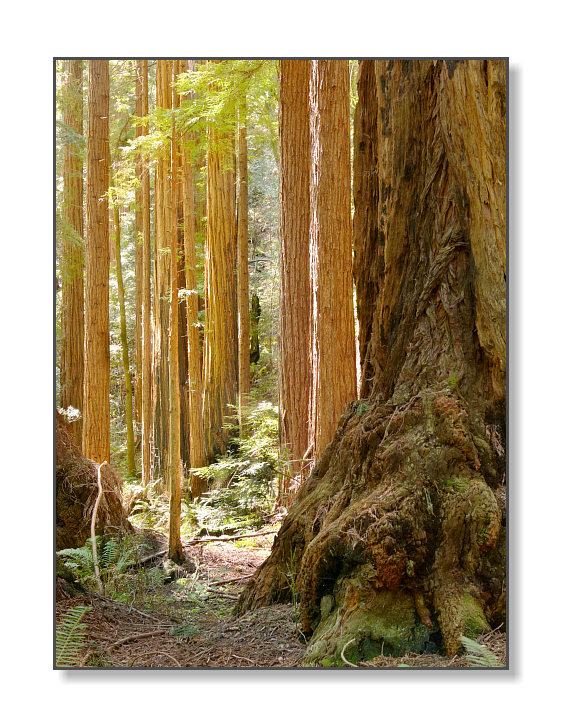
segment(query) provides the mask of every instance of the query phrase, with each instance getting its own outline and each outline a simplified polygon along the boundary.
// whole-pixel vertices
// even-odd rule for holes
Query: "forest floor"
[[[167,584],[155,583],[139,590],[127,604],[89,591],[78,596],[57,599],[57,621],[71,606],[82,605],[92,607],[83,619],[87,629],[79,665],[83,667],[134,668],[288,668],[301,666],[306,646],[299,633],[292,604],[282,604],[265,607],[238,617],[233,616],[233,609],[247,580],[269,554],[274,533],[240,541],[215,541],[185,546],[184,553],[196,564],[196,571]],[[357,667],[386,668],[406,667],[438,669],[474,667],[466,655],[451,658],[436,654],[395,657],[383,656]],[[505,654],[505,633],[496,631],[478,640],[504,662]],[[166,545],[162,536],[154,534],[155,553]]]

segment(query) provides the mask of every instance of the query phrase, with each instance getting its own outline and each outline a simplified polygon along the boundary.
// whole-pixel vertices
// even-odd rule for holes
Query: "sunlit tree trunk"
[[[238,144],[239,154],[239,194],[237,204],[238,213],[237,254],[237,274],[238,338],[238,371],[239,393],[239,427],[242,436],[243,428],[243,421],[250,391],[250,344],[249,321],[249,285],[248,262],[248,172],[246,126],[246,97],[240,101],[239,112],[239,140]]]
[[[183,293],[178,299],[179,374],[180,392],[181,456],[185,468],[190,468],[189,445],[190,434],[188,357],[187,340],[187,303],[185,293]],[[184,206],[181,137],[181,133],[177,125],[175,150],[177,173],[174,197],[177,223],[176,228],[178,276],[178,290],[184,292],[186,291],[184,252]],[[175,77],[187,70],[187,60],[176,60],[174,64],[174,73]],[[177,108],[180,104],[180,95],[173,84],[172,93],[173,108]]]
[[[303,631],[312,635],[305,658],[316,664],[325,657],[339,658],[345,645],[347,658],[355,662],[381,653],[397,655],[441,646],[448,655],[456,654],[461,633],[471,638],[505,623],[505,369],[506,305],[505,292],[506,172],[506,65],[504,61],[384,61],[360,60],[354,136],[355,263],[362,366],[361,400],[350,404],[332,441],[290,509],[269,557],[241,598],[240,610],[292,597],[284,580],[290,555],[294,565]]]
[[[133,392],[130,365],[125,306],[124,289],[121,259],[121,231],[119,207],[116,199],[113,203],[113,216],[114,224],[113,228],[115,249],[115,261],[120,320],[120,334],[126,396],[125,416],[126,420],[127,462],[127,472],[129,477],[135,477],[136,473],[135,462],[135,451],[133,417]]]
[[[69,141],[65,145],[63,175],[63,206],[64,222],[61,265],[62,276],[61,325],[62,332],[60,393],[60,406],[65,409],[71,407],[79,411],[80,417],[73,422],[71,426],[75,441],[80,447],[82,440],[84,359],[84,263],[83,180],[83,166],[78,143]],[[65,78],[63,90],[63,123],[78,135],[83,135],[83,62],[79,60],[65,61]]]
[[[142,481],[145,488],[152,479],[151,451],[152,437],[152,399],[151,395],[152,375],[152,335],[151,312],[151,236],[150,213],[150,173],[147,153],[141,159],[142,220],[142,363],[142,377],[141,381],[142,391]],[[145,118],[148,114],[148,60],[137,61],[138,67],[138,73],[141,79],[141,113]],[[142,135],[148,134],[148,124],[142,127]]]
[[[315,459],[319,458],[334,435],[338,422],[348,403],[356,398],[356,374],[352,263],[349,64],[346,60],[313,60],[310,89],[311,117],[310,263],[312,304],[312,355],[313,377],[311,401],[311,440],[313,444]]]
[[[187,326],[189,405],[189,455],[191,468],[198,468],[206,465],[205,446],[203,424],[202,356],[199,331],[199,296],[197,286],[195,237],[196,233],[194,187],[193,180],[192,157],[189,145],[190,140],[185,138],[182,150],[184,225],[184,249],[185,275],[187,294]],[[200,497],[205,491],[206,481],[193,472],[190,479],[192,498]]]
[[[109,215],[108,198],[110,153],[109,148],[109,60],[90,60],[89,65],[87,167],[87,221],[85,271],[85,338],[83,452],[85,456],[99,463],[110,459],[109,344]]]
[[[140,183],[135,189],[135,369],[134,394],[135,418],[136,422],[142,422],[142,387],[143,357],[142,334],[143,327],[142,316],[143,306],[142,302],[143,290],[143,204],[142,171],[143,164],[141,155],[137,155],[135,166],[135,176]],[[135,72],[135,114],[138,118],[143,116],[142,79],[142,61],[136,61]],[[143,135],[143,126],[138,124],[135,127],[135,137],[137,138]]]
[[[282,499],[289,502],[292,485],[298,486],[303,466],[302,459],[308,450],[309,434],[310,399],[312,384],[310,361],[311,351],[311,299],[309,265],[309,219],[310,207],[309,184],[310,153],[309,110],[309,82],[311,62],[304,60],[280,60],[280,108],[279,112],[280,140],[280,340],[279,357],[280,441],[283,455],[287,461],[287,475],[282,484]]]
[[[225,427],[228,417],[232,422],[233,410],[237,403],[237,328],[236,305],[236,228],[234,154],[234,132],[219,130],[214,124],[210,124],[208,130],[208,144],[207,161],[208,175],[207,198],[207,233],[205,263],[206,287],[205,304],[206,308],[204,370],[204,428],[206,439],[206,458],[211,461],[217,453],[225,451],[230,436]]]
[[[155,206],[156,210],[155,239],[154,312],[154,356],[153,377],[154,401],[153,410],[154,422],[155,468],[167,483],[166,473],[169,457],[169,375],[168,371],[169,349],[169,320],[171,221],[170,217],[172,212],[170,181],[170,145],[168,141],[159,153],[156,165],[155,180]],[[157,108],[170,109],[172,103],[170,82],[171,78],[170,62],[157,59],[156,90],[157,94],[156,101]]]
[[[179,564],[183,559],[182,545],[180,531],[183,470],[181,457],[180,390],[179,372],[178,309],[178,273],[177,218],[176,195],[178,178],[177,167],[177,145],[175,115],[173,111],[170,153],[171,185],[171,205],[170,216],[171,220],[170,241],[171,248],[170,259],[170,285],[171,291],[169,309],[169,357],[168,361],[169,377],[170,420],[169,425],[170,440],[169,445],[169,489],[170,497],[169,520],[169,540],[168,557]],[[178,71],[178,61],[173,61],[172,82],[176,78]]]

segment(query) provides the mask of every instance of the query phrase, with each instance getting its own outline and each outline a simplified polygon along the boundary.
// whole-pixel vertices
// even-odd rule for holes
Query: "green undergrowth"
[[[119,541],[112,538],[106,540],[101,536],[96,536],[98,563],[103,595],[118,602],[130,604],[140,601],[148,603],[157,598],[158,590],[164,583],[165,575],[161,569],[154,567],[145,568],[139,561],[150,551],[150,547],[143,543],[139,536],[128,536]],[[94,591],[100,591],[95,572],[92,540],[88,539],[82,547],[58,551],[58,574],[67,577],[69,571],[71,577],[88,589]]]
[[[242,437],[232,437],[230,451],[209,466],[193,470],[208,482],[209,492],[191,504],[188,509],[192,526],[201,535],[217,535],[257,529],[265,523],[275,504],[277,493],[277,484],[280,467],[278,448],[278,409],[271,402],[263,401],[247,408],[243,415],[244,428]]]
[[[208,492],[193,502],[190,498],[188,477],[184,482],[184,496],[181,507],[181,533],[183,538],[208,535],[213,536],[242,533],[259,529],[268,519],[276,503],[279,475],[284,465],[280,461],[278,441],[278,408],[268,401],[252,403],[244,412],[243,437],[232,435],[228,452],[208,466],[192,470],[198,474],[208,483]],[[137,528],[148,528],[167,535],[169,519],[169,499],[162,482],[158,480],[144,488],[139,480],[123,480],[128,501],[134,503],[128,518]]]

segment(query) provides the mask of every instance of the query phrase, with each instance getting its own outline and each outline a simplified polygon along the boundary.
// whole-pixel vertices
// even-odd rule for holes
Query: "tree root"
[[[282,525],[271,554],[246,587],[237,606],[237,613],[291,598],[285,577],[293,553],[303,632],[324,644],[323,650],[337,654],[356,637],[358,650],[421,649],[439,628],[446,654],[455,655],[462,632],[488,630],[482,594],[497,592],[502,580],[485,561],[501,540],[501,510],[491,484],[493,454],[482,422],[461,398],[438,388],[420,393],[390,413],[388,404],[377,406],[360,417],[352,406],[342,419],[336,436],[302,489]],[[322,614],[322,597],[331,596],[335,604],[332,611]],[[501,559],[495,568],[505,568]]]

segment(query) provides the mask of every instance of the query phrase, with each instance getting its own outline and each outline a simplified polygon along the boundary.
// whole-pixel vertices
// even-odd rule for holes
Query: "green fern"
[[[72,570],[78,580],[82,582],[85,582],[94,577],[94,563],[91,539],[88,539],[83,547],[77,548],[62,549],[56,553],[62,558],[65,565]],[[100,536],[96,538],[100,541]]]
[[[125,572],[127,568],[135,563],[137,554],[135,546],[129,547],[112,538],[107,541],[102,548],[102,536],[96,536],[99,556],[99,567],[102,580],[106,581],[113,576]],[[83,547],[58,551],[57,554],[62,558],[65,565],[72,570],[76,578],[88,587],[96,584],[92,544],[92,540],[88,539]]]
[[[63,667],[71,667],[76,666],[83,648],[87,626],[81,622],[84,615],[93,608],[82,606],[74,606],[65,613],[56,629],[56,666]]]
[[[468,654],[468,659],[473,666],[480,667],[504,667],[503,662],[486,647],[467,637],[462,635],[460,640]]]
[[[111,538],[106,542],[103,548],[100,560],[100,569],[107,569],[115,565],[119,557],[119,545],[115,539]]]

